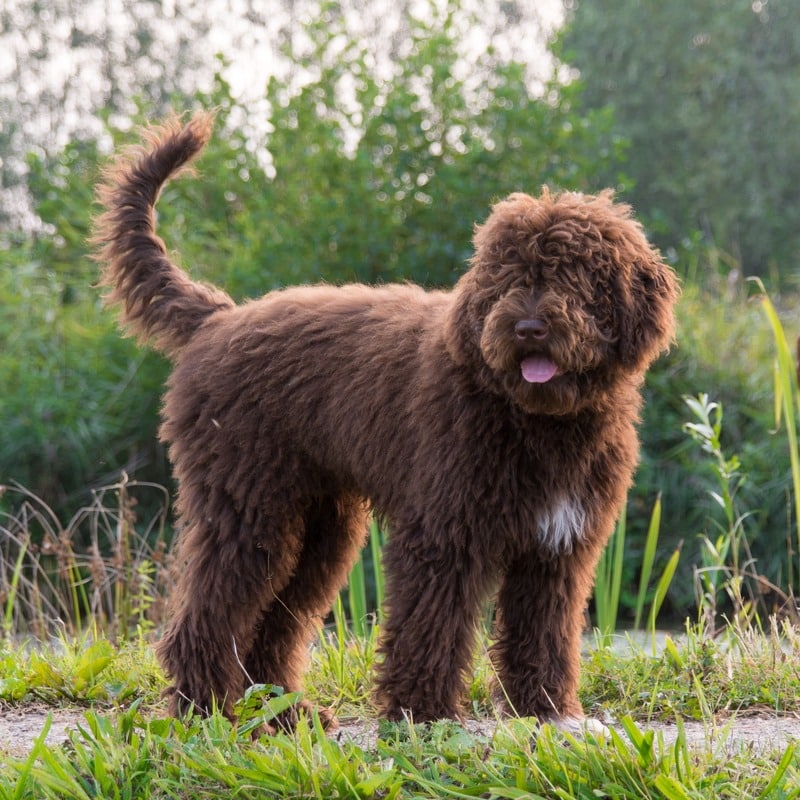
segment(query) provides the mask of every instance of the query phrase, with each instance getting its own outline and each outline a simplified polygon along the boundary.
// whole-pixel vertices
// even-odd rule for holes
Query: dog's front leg
[[[548,557],[534,551],[516,560],[504,575],[498,595],[495,641],[490,653],[499,679],[497,700],[512,713],[565,724],[583,719],[584,713],[577,694],[580,668],[580,648],[585,609],[592,585],[596,560],[593,550],[577,547],[572,553]]]
[[[396,530],[386,547],[387,592],[386,619],[382,627],[380,650],[384,660],[378,665],[377,700],[382,714],[389,719],[400,720],[407,716],[417,722],[460,717],[466,676],[470,667],[478,615],[489,590],[489,571],[486,562],[466,556],[462,549],[456,554],[446,547],[420,545],[428,540],[420,530],[406,536]]]

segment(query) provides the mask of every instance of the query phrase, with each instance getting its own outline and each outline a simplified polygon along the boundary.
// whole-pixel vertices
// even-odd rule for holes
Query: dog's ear
[[[640,252],[625,277],[624,286],[620,287],[621,302],[618,306],[619,346],[619,357],[622,364],[631,371],[644,371],[661,352],[668,349],[675,336],[674,306],[679,294],[679,287],[673,270],[663,262],[657,250],[649,249],[645,252]]]
[[[451,303],[447,310],[444,325],[444,340],[449,354],[454,362],[462,366],[476,363],[476,359],[480,361],[479,346],[481,332],[480,328],[481,324],[474,307],[476,295],[474,275],[468,271],[459,279],[452,292]]]

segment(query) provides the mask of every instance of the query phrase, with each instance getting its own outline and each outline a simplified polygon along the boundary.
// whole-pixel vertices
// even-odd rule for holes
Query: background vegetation
[[[558,54],[580,72],[583,87],[582,106],[586,109],[614,108],[614,134],[627,140],[625,171],[631,179],[626,194],[649,222],[661,246],[677,251],[695,236],[726,251],[746,274],[790,276],[795,271],[800,234],[798,228],[800,143],[793,133],[800,123],[800,106],[786,100],[797,92],[800,36],[794,4],[787,0],[702,0],[687,5],[673,0],[657,4],[616,0],[578,1],[559,43]],[[607,180],[616,180],[618,172],[603,172]]]
[[[473,223],[484,218],[492,201],[513,190],[537,191],[541,184],[590,191],[613,184],[632,202],[684,280],[678,347],[657,364],[647,380],[642,461],[628,511],[622,603],[633,608],[637,573],[654,502],[662,495],[659,559],[663,564],[682,540],[682,559],[665,608],[678,617],[693,608],[703,532],[712,536],[726,514],[709,493],[715,481],[712,465],[682,427],[692,417],[682,397],[705,392],[724,407],[723,443],[740,459],[738,497],[757,570],[788,589],[797,528],[790,500],[789,451],[784,436],[773,434],[773,335],[759,305],[749,301],[744,275],[765,274],[789,332],[799,329],[792,294],[797,254],[797,113],[797,51],[800,33],[789,21],[793,0],[682,3],[668,0],[657,5],[610,0],[568,3],[565,29],[552,42],[551,80],[537,78],[520,43],[541,34],[526,3],[491,3],[472,16],[465,2],[431,3],[417,19],[403,2],[395,5],[402,22],[387,39],[377,26],[370,37],[354,22],[370,12],[358,1],[320,6],[309,0],[304,14],[292,14],[277,36],[283,59],[256,102],[243,100],[228,82],[229,64],[192,48],[210,32],[180,1],[172,4],[176,42],[169,46],[141,1],[120,9],[127,33],[72,17],[72,4],[19,2],[3,10],[3,31],[27,30],[28,49],[18,51],[16,78],[27,80],[28,92],[0,93],[3,197],[0,257],[0,482],[24,484],[64,522],[122,474],[169,486],[169,471],[155,432],[165,362],[121,338],[92,285],[97,274],[85,244],[98,168],[112,148],[131,138],[131,123],[159,116],[168,108],[219,107],[218,130],[200,165],[203,180],[183,180],[168,187],[159,206],[159,229],[194,275],[220,283],[240,299],[296,282],[416,280],[427,285],[449,285],[465,267]],[[34,99],[35,78],[53,61],[55,20],[72,24],[68,47],[77,54],[101,53],[102,93],[78,95],[74,81]],[[144,492],[129,512],[147,526],[165,502],[160,492]],[[15,512],[21,496],[10,491],[0,508]],[[267,24],[251,9],[251,27]],[[213,74],[202,87],[193,77]]]

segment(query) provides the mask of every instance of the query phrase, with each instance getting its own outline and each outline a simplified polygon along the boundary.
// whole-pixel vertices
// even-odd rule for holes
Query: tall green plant
[[[597,625],[605,643],[609,643],[611,635],[616,631],[623,571],[626,527],[626,509],[624,506],[614,532],[606,548],[601,556],[597,569],[594,596]]]
[[[625,562],[624,558],[627,526],[627,514],[624,508],[610,541],[599,562],[594,595],[597,624],[603,643],[609,644],[611,635],[616,631],[621,599],[621,592]],[[656,558],[661,516],[661,496],[654,503],[639,569],[638,591],[635,606],[634,629],[640,628],[650,588],[650,582]],[[672,553],[660,575],[655,587],[648,615],[648,630],[654,634],[657,618],[678,565],[681,549],[680,545]]]
[[[698,606],[709,631],[716,632],[720,593],[727,595],[739,622],[753,621],[758,613],[759,584],[766,582],[758,573],[745,530],[745,521],[751,516],[751,512],[740,512],[736,496],[744,481],[738,454],[727,455],[721,441],[723,410],[721,404],[711,401],[707,394],[702,393],[696,398],[686,397],[685,401],[697,421],[685,423],[685,430],[710,457],[710,463],[717,480],[718,491],[710,490],[709,494],[723,511],[725,523],[713,522],[719,533],[713,538],[706,534],[701,536],[702,566],[696,571],[699,587]]]
[[[385,541],[385,535],[377,520],[373,519],[370,525],[369,544],[352,570],[345,590],[341,593],[333,610],[335,624],[339,637],[348,630],[357,637],[364,638],[369,634],[375,620],[380,618],[384,600],[384,583],[382,561],[382,548]],[[342,599],[342,593],[347,596],[349,615],[348,619]]]
[[[794,519],[798,556],[800,560],[800,450],[798,446],[797,420],[800,415],[800,391],[798,391],[798,370],[800,370],[800,343],[797,350],[798,362],[792,355],[781,320],[761,281],[757,279],[753,279],[760,290],[759,298],[773,335],[775,348],[774,373],[775,423],[778,429],[784,420],[791,467]],[[791,579],[789,585],[794,588]]]
[[[644,546],[638,592],[635,609],[634,628],[640,630],[643,619],[646,601],[650,590],[650,580],[655,562],[661,522],[661,498],[659,494],[654,505]],[[652,637],[654,651],[656,644],[656,624],[658,616],[673,580],[681,555],[683,543],[680,542],[668,559],[654,587],[647,619],[647,629]]]

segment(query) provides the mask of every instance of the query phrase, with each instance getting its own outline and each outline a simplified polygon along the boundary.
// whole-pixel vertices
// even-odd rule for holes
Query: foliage
[[[110,315],[102,311],[97,300],[45,265],[31,260],[30,252],[22,252],[0,271],[0,339],[3,351],[0,361],[0,417],[3,421],[3,433],[0,437],[0,484],[16,480],[68,515],[84,501],[87,487],[111,480],[122,469],[134,470],[141,462],[149,465],[148,475],[163,483],[166,479],[165,459],[155,439],[155,419],[163,372],[163,363],[136,350],[132,343],[121,338]]]
[[[174,195],[165,197],[161,205],[192,224],[186,236],[173,239],[168,210],[163,225],[188,263],[212,262],[207,276],[222,283],[236,295],[251,295],[280,284],[316,281],[382,281],[411,279],[429,285],[450,285],[465,267],[474,223],[484,218],[492,201],[515,189],[537,190],[542,183],[579,188],[598,188],[593,178],[614,146],[604,135],[609,123],[603,114],[580,118],[571,110],[575,88],[552,85],[546,98],[535,98],[527,86],[524,64],[499,62],[491,51],[477,55],[475,68],[489,79],[479,92],[457,76],[458,52],[453,7],[449,4],[434,20],[409,19],[407,54],[387,78],[377,73],[363,44],[348,38],[344,20],[330,9],[306,29],[313,46],[299,61],[314,77],[297,89],[274,77],[267,87],[270,133],[264,141],[250,141],[234,129],[212,146],[200,166],[205,181],[175,190],[194,194],[191,211]],[[214,91],[202,103],[220,108],[221,126],[240,112],[219,75]],[[252,150],[269,152],[271,161],[265,173]]]
[[[681,249],[694,231],[735,258],[747,275],[779,271],[790,280],[800,241],[797,224],[800,145],[795,132],[800,124],[800,106],[785,99],[799,95],[800,79],[796,66],[800,52],[795,0],[698,0],[689,4],[679,0],[652,3],[623,0],[575,0],[557,52],[580,73],[586,109],[613,109],[615,134],[627,141],[625,169],[632,181],[625,190],[639,213],[649,221],[663,247]],[[619,183],[614,170],[604,172],[608,181]]]
[[[381,617],[385,597],[384,592],[384,579],[382,561],[382,550],[386,537],[385,529],[380,526],[374,518],[370,524],[368,545],[354,566],[349,577],[346,593],[347,601],[347,614],[341,596],[332,610],[340,639],[348,628],[357,637],[366,637]]]
[[[718,491],[711,491],[710,495],[724,512],[724,522],[715,524],[718,530],[717,536],[705,535],[701,537],[701,566],[696,568],[698,607],[708,631],[716,630],[720,591],[726,592],[735,620],[750,622],[760,614],[764,618],[770,611],[769,603],[780,603],[782,613],[794,615],[796,611],[792,597],[795,590],[790,581],[786,592],[759,574],[757,560],[753,558],[746,527],[750,514],[741,512],[736,496],[745,479],[740,470],[741,464],[737,455],[727,455],[724,451],[720,439],[722,428],[722,407],[703,394],[695,398],[685,398],[696,421],[686,423],[685,429],[711,458],[712,468],[717,480]]]
[[[683,618],[695,605],[693,564],[702,563],[702,533],[707,533],[711,519],[724,524],[724,511],[708,492],[718,483],[710,461],[682,430],[689,416],[683,397],[705,393],[726,410],[721,442],[726,453],[740,459],[744,479],[736,492],[740,511],[748,515],[750,546],[759,574],[787,590],[792,573],[788,558],[794,533],[787,516],[792,490],[790,457],[784,436],[775,429],[773,379],[774,346],[771,328],[758,304],[748,297],[743,287],[709,279],[707,291],[687,284],[678,311],[678,343],[671,353],[655,364],[646,378],[641,460],[629,501],[626,576],[623,586],[623,604],[634,607],[634,595],[624,589],[635,581],[635,566],[640,563],[653,494],[661,492],[663,502],[657,569],[683,541],[683,555],[664,611]],[[793,298],[778,298],[786,330],[800,328]]]
[[[308,65],[302,61],[310,43],[303,24],[336,16],[347,26],[347,39],[364,43],[369,50],[370,66],[386,74],[406,56],[411,10],[427,15],[426,2],[398,0],[387,7],[364,0],[275,0],[267,5],[209,0],[201,8],[191,0],[176,0],[155,4],[150,0],[83,0],[79,3],[63,0],[12,0],[0,6],[0,50],[7,55],[0,62],[0,152],[0,218],[12,232],[36,230],[40,227],[27,196],[26,153],[33,151],[51,156],[69,140],[93,140],[103,129],[103,119],[110,117],[122,124],[136,111],[136,99],[143,99],[151,116],[161,117],[169,107],[185,108],[187,99],[211,86],[217,53],[229,57],[221,72],[233,82],[235,95],[242,100],[237,122],[249,126],[250,111],[265,110],[263,90],[268,74],[279,75],[282,82],[295,87],[308,79]],[[474,84],[483,78],[472,70],[473,42],[486,42],[497,54],[526,63],[531,81],[540,81],[550,65],[545,46],[551,24],[533,5],[502,0],[445,0],[459,20],[461,70],[470,72]],[[427,5],[440,9],[442,3],[427,1]],[[262,120],[255,120],[254,127],[263,129]]]
[[[0,185],[4,190],[0,199],[0,220],[17,231],[37,230],[24,189],[30,178],[24,157],[32,150],[44,156],[72,141],[94,146],[94,139],[102,130],[102,121],[87,110],[101,108],[108,114],[130,114],[133,110],[132,97],[145,97],[152,108],[162,113],[177,95],[187,97],[196,86],[198,76],[213,69],[204,57],[203,45],[211,50],[208,40],[210,25],[204,15],[193,15],[188,0],[176,0],[168,5],[141,0],[88,0],[81,2],[14,0],[0,8],[0,47],[8,56],[0,68],[0,153]]]
[[[800,387],[798,387],[798,377],[800,373],[800,338],[796,344],[795,355],[792,354],[780,316],[760,281],[755,280],[761,291],[761,304],[772,331],[775,346],[774,369],[775,423],[777,429],[783,424],[785,429],[791,467],[791,483],[794,502],[794,518],[799,554],[800,552],[800,449],[797,429],[800,412]],[[789,586],[794,585],[790,579]]]
[[[597,715],[608,714],[616,717],[630,715],[639,720],[671,720],[675,718],[702,720],[740,712],[757,713],[790,713],[796,700],[793,686],[799,677],[794,659],[800,645],[798,630],[790,621],[780,623],[773,616],[762,627],[731,625],[713,629],[706,628],[703,621],[696,624],[686,623],[684,636],[663,636],[658,649],[642,649],[635,640],[617,634],[614,647],[599,647],[592,650],[583,668],[581,698],[585,706]]]
[[[95,636],[85,633],[77,637],[62,636],[51,639],[47,646],[26,642],[19,646],[11,646],[9,638],[0,649],[0,664],[2,668],[0,683],[0,700],[5,704],[32,704],[41,703],[56,706],[66,703],[112,707],[143,700],[152,705],[156,703],[164,683],[152,649],[144,635],[140,634],[123,644],[113,644],[101,634]]]
[[[594,592],[594,605],[597,627],[604,643],[609,644],[612,636],[618,629],[618,620],[621,608],[622,581],[625,569],[625,549],[627,530],[627,514],[624,508],[614,532],[599,561]],[[654,504],[645,540],[641,563],[639,567],[638,590],[634,612],[633,629],[640,630],[647,598],[652,598],[647,621],[647,629],[655,637],[656,622],[678,564],[681,548],[677,547],[666,563],[656,583],[655,589],[651,591],[650,580],[655,562],[660,528],[662,498],[658,497]]]
[[[374,639],[358,640],[340,648],[334,642],[315,651],[309,683],[324,703],[337,697],[338,662],[355,683],[352,702],[338,709],[345,728],[329,739],[315,718],[301,721],[295,734],[253,737],[253,731],[278,710],[289,696],[274,697],[267,687],[253,687],[239,706],[236,726],[215,711],[208,719],[164,720],[158,697],[161,682],[150,648],[139,638],[118,649],[102,638],[42,649],[0,647],[4,675],[0,695],[6,702],[90,703],[65,745],[46,745],[47,723],[27,756],[0,755],[0,797],[31,798],[146,797],[215,797],[225,793],[241,797],[559,797],[776,798],[793,796],[800,779],[800,764],[793,744],[760,754],[741,748],[714,722],[722,710],[764,708],[796,710],[798,673],[785,651],[798,648],[797,632],[774,625],[766,637],[733,633],[725,649],[690,627],[684,642],[670,642],[658,656],[647,656],[635,648],[624,654],[604,647],[589,655],[581,696],[588,708],[612,707],[616,719],[608,739],[575,740],[530,719],[498,720],[484,717],[464,726],[449,721],[429,725],[377,724],[371,715],[366,693],[374,658]],[[701,718],[715,734],[706,744],[689,745],[682,720]],[[662,716],[678,719],[677,739],[669,746],[647,721]],[[356,724],[342,716],[343,709],[361,718]],[[8,694],[13,683],[19,694]]]

